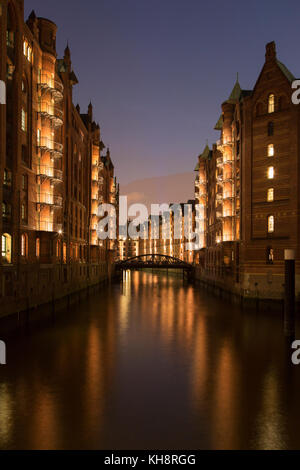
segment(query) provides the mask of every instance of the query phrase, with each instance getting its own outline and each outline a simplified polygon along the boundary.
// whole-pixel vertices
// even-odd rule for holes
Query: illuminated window
[[[39,129],[37,129],[37,145],[40,146],[41,142],[41,130]]]
[[[65,242],[63,245],[63,261],[66,265],[67,261],[67,246]]]
[[[23,44],[23,54],[27,57],[28,44],[27,41],[24,41]]]
[[[274,231],[274,216],[272,215],[271,214],[268,218],[268,233],[273,233]]]
[[[10,235],[8,234],[3,234],[1,238],[1,247],[2,261],[6,263],[11,263],[11,253],[12,239]]]
[[[274,177],[274,167],[272,166],[270,167],[268,167],[268,179],[273,179]]]
[[[21,121],[21,127],[24,132],[26,132],[27,128],[27,114],[25,110],[23,109],[22,108]]]
[[[270,94],[268,98],[268,113],[273,113],[275,110],[275,98],[274,94]]]
[[[38,237],[36,240],[36,257],[39,258],[40,256],[40,240]]]
[[[4,174],[3,183],[5,186],[9,186],[9,187],[11,186],[11,182],[12,176],[10,171],[6,169],[4,169]]]
[[[21,255],[22,257],[26,257],[27,256],[28,244],[28,239],[26,234],[22,234],[21,237]]]
[[[274,146],[273,144],[269,144],[268,147],[268,157],[273,157],[274,155]]]
[[[267,194],[267,201],[269,202],[273,202],[274,200],[274,188],[269,188]]]

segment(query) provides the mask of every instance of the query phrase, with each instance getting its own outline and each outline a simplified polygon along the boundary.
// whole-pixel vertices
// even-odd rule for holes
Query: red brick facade
[[[99,202],[109,202],[118,205],[118,190],[109,151],[102,155],[105,147],[101,140],[100,127],[93,121],[93,106],[89,105],[87,114],[81,114],[79,107],[73,106],[72,91],[78,82],[72,67],[71,54],[68,46],[62,59],[56,57],[56,25],[49,20],[37,17],[32,13],[25,24],[23,19],[24,9],[22,0],[6,0],[1,2],[0,21],[0,79],[6,83],[7,104],[0,107],[0,197],[2,204],[2,216],[0,220],[1,244],[0,275],[0,316],[47,302],[55,297],[62,297],[108,278],[115,245],[98,239],[96,228],[99,220],[97,211]]]
[[[296,271],[296,290],[300,296],[299,243],[299,168],[300,108],[291,102],[293,76],[283,64],[277,60],[274,42],[266,45],[266,57],[264,66],[252,91],[242,90],[237,82],[230,97],[222,106],[222,114],[215,128],[221,131],[220,139],[211,150],[207,147],[200,157],[197,167],[196,198],[204,209],[205,216],[199,224],[205,235],[202,248],[197,255],[198,278],[245,297],[275,299],[282,298],[284,278],[284,249],[295,249],[297,254]]]

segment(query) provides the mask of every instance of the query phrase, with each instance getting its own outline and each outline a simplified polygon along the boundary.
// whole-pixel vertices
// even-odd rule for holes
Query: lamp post
[[[285,336],[290,337],[294,337],[295,333],[295,251],[287,248],[284,252],[285,266],[285,287],[284,310],[284,330]]]

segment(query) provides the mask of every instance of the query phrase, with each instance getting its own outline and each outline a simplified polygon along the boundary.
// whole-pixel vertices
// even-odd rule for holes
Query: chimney
[[[271,62],[276,60],[276,46],[274,40],[266,45],[266,62]]]

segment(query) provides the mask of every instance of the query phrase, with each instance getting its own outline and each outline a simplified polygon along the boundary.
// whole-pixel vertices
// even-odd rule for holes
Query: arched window
[[[36,241],[36,256],[39,260],[40,256],[40,238],[37,238]]]
[[[273,157],[274,155],[274,146],[273,144],[269,144],[268,147],[268,157]]]
[[[12,261],[12,237],[8,234],[3,234],[1,238],[1,248],[2,258],[2,262],[10,264]]]
[[[21,237],[21,256],[23,257],[27,257],[28,253],[28,239],[27,234],[22,234]]]
[[[21,216],[22,222],[26,224],[27,222],[27,208],[26,204],[23,203],[21,206]]]
[[[267,201],[269,202],[273,202],[274,200],[274,188],[269,188],[267,192]]]
[[[270,94],[268,98],[268,112],[269,114],[274,112],[275,110],[275,98],[274,94]]]
[[[273,215],[269,215],[271,216],[268,216],[268,233],[272,233],[274,232],[275,224],[274,216]]]
[[[268,179],[273,179],[274,177],[274,168],[275,167],[272,166],[268,167],[268,174],[267,172],[268,176]]]
[[[63,261],[65,265],[67,262],[67,247],[66,243],[63,243]]]
[[[268,136],[273,136],[274,134],[274,124],[273,122],[269,122],[268,125]]]
[[[274,262],[274,251],[272,247],[267,247],[266,254],[266,260],[267,264],[273,264]]]

